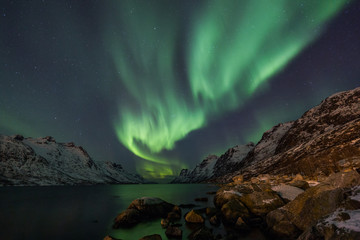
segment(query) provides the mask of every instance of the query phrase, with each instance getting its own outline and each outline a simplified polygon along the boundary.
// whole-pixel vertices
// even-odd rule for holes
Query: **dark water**
[[[146,223],[142,223],[131,229],[122,230],[113,230],[111,226],[115,216],[126,208],[134,199],[145,196],[158,197],[174,204],[187,204],[192,203],[197,204],[199,208],[203,207],[212,206],[212,195],[207,195],[206,192],[218,190],[216,186],[203,184],[153,184],[149,185],[117,185],[38,187],[0,187],[0,239],[103,239],[107,234],[126,240],[135,240],[147,235],[156,233],[167,239],[160,224],[160,220],[156,220]],[[264,239],[258,232],[254,232],[242,239]],[[209,201],[204,203],[195,202],[193,198],[209,196]],[[182,225],[184,240],[191,231],[184,225]]]

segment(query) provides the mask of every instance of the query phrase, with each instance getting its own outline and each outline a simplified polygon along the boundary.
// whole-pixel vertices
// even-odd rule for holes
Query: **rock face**
[[[351,188],[360,185],[360,176],[355,170],[350,172],[341,172],[331,175],[322,183],[308,189],[286,205],[269,213],[266,217],[266,222],[269,227],[276,235],[287,238],[292,239],[298,236],[302,232],[307,230],[319,220],[327,215],[335,212],[345,205],[347,198],[345,193],[347,188]],[[357,228],[358,232],[360,228],[360,224]],[[352,197],[356,200],[358,197]]]
[[[96,163],[83,148],[72,143],[57,143],[54,138],[50,137],[38,138],[25,138],[19,135],[11,136],[0,135],[0,185],[38,185],[91,184],[118,183],[145,183],[144,179],[140,176],[136,174],[132,174],[124,170],[120,164],[110,162],[100,163]]]
[[[221,176],[229,172],[240,162],[245,158],[249,151],[253,149],[254,145],[253,143],[250,143],[246,145],[238,145],[227,150],[228,151],[219,157],[215,155],[210,155],[206,158],[192,170],[184,169],[181,171],[179,176],[174,179],[171,183],[196,183],[201,182]]]
[[[345,168],[360,168],[360,87],[356,89],[335,94],[327,98],[319,105],[311,109],[296,121],[278,125],[263,134],[262,138],[252,151],[240,162],[217,179],[218,182],[229,182],[234,176],[242,174],[246,180],[260,174],[285,174],[290,175],[300,173],[303,175],[315,177],[322,175],[327,175]]]

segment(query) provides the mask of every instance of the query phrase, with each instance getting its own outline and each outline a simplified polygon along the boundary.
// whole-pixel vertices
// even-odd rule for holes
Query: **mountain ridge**
[[[77,146],[72,142],[66,143],[57,143],[54,138],[49,136],[41,138],[25,138],[20,135],[8,136],[4,135],[0,135],[0,185],[67,185],[90,184],[138,183],[144,183],[146,182],[141,176],[125,171],[120,164],[111,162],[95,162],[89,155],[83,147]]]
[[[294,121],[279,124],[273,127],[264,133],[260,141],[239,161],[230,167],[216,172],[213,176],[202,181],[206,182],[231,182],[232,178],[238,175],[242,175],[246,180],[261,174],[276,174],[291,175],[299,173],[313,177],[330,174],[345,168],[356,168],[360,167],[360,87],[350,90],[336,93],[328,97],[319,104],[305,112],[300,118]],[[222,162],[228,161],[227,152],[231,151],[231,147],[226,153],[222,155]]]

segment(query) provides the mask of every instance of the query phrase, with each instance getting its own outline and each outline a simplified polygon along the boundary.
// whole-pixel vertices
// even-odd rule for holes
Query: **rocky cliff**
[[[109,162],[95,162],[82,147],[77,146],[73,143],[57,143],[54,138],[50,137],[38,138],[25,138],[19,135],[11,136],[0,135],[0,185],[42,185],[83,184],[125,183],[143,183],[144,179],[139,175],[130,173],[124,170],[120,164]]]
[[[218,159],[215,164],[213,170],[213,175],[203,180],[215,182],[230,182],[235,175],[242,175],[246,179],[262,174],[286,174],[290,175],[300,173],[307,176],[326,176],[333,172],[337,172],[345,168],[356,168],[360,167],[360,87],[356,89],[335,94],[327,98],[317,106],[304,113],[300,118],[295,121],[286,123],[278,124],[263,134],[262,139],[254,146],[248,145],[240,155],[235,148],[231,148]],[[181,174],[185,176],[191,175],[193,171],[183,171]],[[177,179],[184,179],[180,175]]]

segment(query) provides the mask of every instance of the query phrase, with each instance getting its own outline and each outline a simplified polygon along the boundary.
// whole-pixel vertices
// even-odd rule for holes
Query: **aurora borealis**
[[[0,89],[0,133],[9,134],[17,133],[34,137],[52,135],[59,141],[73,141],[84,146],[95,159],[116,161],[148,178],[167,178],[177,174],[182,168],[195,166],[204,156],[212,153],[220,154],[233,145],[259,140],[263,132],[277,123],[295,119],[309,108],[317,104],[325,97],[335,92],[357,87],[360,79],[360,50],[359,1],[296,1],[278,0],[269,2],[264,0],[204,1],[113,1],[67,1],[1,2],[0,71],[2,75]]]

